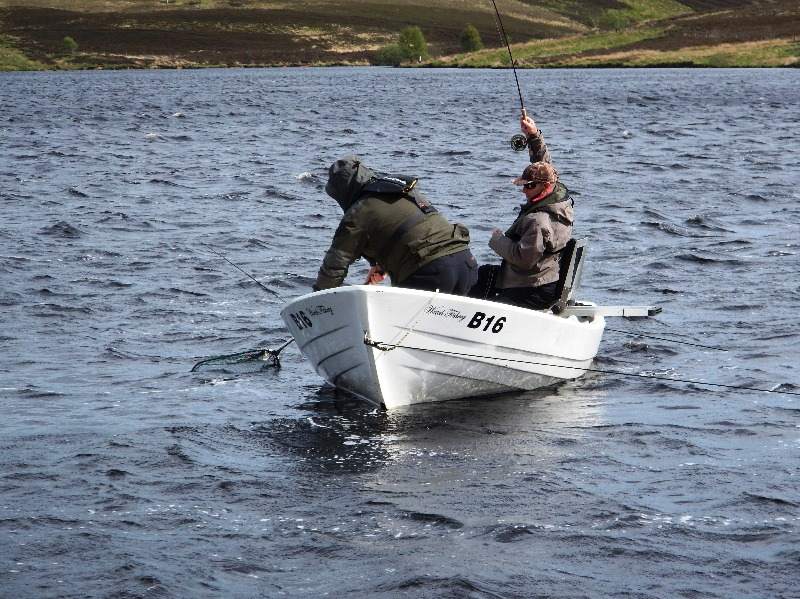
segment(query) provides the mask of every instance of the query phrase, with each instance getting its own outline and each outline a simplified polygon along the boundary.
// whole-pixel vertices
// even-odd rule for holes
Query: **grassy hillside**
[[[604,30],[600,28],[582,34],[534,41],[513,46],[514,58],[520,67],[699,66],[721,67],[800,66],[800,3],[795,1],[755,2],[712,0],[701,2],[684,2],[700,8],[707,6],[713,10],[684,12],[668,18],[643,19],[630,25]],[[508,52],[501,49],[488,49],[480,52],[442,57],[431,62],[435,66],[509,66]]]
[[[0,0],[0,70],[59,68],[127,68],[341,64],[368,64],[379,48],[395,41],[401,28],[414,24],[423,30],[432,56],[429,66],[508,67],[508,55],[500,43],[491,2],[487,0],[156,0]],[[496,0],[517,59],[521,67],[681,65],[741,66],[795,66],[800,59],[800,2],[793,0]],[[487,49],[473,54],[460,54],[460,33],[469,22],[477,28]],[[64,37],[71,37],[76,44],[65,44]]]

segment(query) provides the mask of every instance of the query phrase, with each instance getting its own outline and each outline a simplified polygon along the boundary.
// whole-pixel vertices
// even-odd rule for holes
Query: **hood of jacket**
[[[328,181],[325,188],[326,193],[338,202],[344,213],[350,208],[362,194],[364,186],[376,176],[375,172],[363,164],[357,156],[349,155],[339,159],[330,166]]]

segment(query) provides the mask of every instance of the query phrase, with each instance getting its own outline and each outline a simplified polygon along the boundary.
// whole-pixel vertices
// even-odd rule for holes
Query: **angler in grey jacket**
[[[528,137],[528,145],[531,162],[513,183],[521,186],[526,200],[520,207],[519,215],[506,232],[494,228],[489,245],[503,260],[499,268],[490,266],[482,274],[483,285],[470,293],[476,296],[535,309],[547,308],[557,300],[556,289],[559,276],[559,261],[560,253],[571,238],[574,220],[573,201],[564,185],[558,181],[558,175],[551,163],[550,155],[542,135],[531,118],[524,115],[521,121],[522,130]],[[494,289],[486,288],[488,278]]]
[[[469,249],[469,231],[462,225],[449,223],[417,188],[417,178],[400,175],[388,176],[379,174],[370,169],[355,156],[346,156],[330,166],[326,193],[336,200],[344,212],[330,247],[326,253],[314,287],[315,291],[339,286],[345,280],[350,264],[362,256],[372,265],[367,283],[382,281],[382,273],[388,274],[393,285],[405,287],[465,295],[477,280],[477,264]]]

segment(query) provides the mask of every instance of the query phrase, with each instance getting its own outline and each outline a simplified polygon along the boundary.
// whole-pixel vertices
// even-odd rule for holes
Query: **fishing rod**
[[[499,33],[501,33],[501,37],[507,48],[518,92],[519,100],[521,108],[522,117],[528,116],[527,115],[515,66],[515,62],[512,54],[509,41],[498,9],[495,0],[491,0],[497,18],[497,22],[499,26]],[[527,137],[522,134],[517,134],[511,137],[510,143],[513,150],[518,151],[524,150],[527,146]]]
[[[715,383],[686,379],[681,379],[663,376],[624,372],[624,371],[588,368],[550,363],[530,361],[510,358],[503,358],[481,355],[470,354],[452,351],[395,344],[372,340],[365,334],[364,345],[383,351],[391,351],[397,348],[408,349],[445,355],[470,358],[489,359],[499,361],[550,367],[562,368],[590,372],[656,380],[669,382],[699,385],[730,389],[740,391],[752,391],[800,396],[800,392],[772,389],[767,389]]]
[[[278,293],[270,289],[264,285],[259,281],[252,275],[244,270],[225,256],[214,249],[210,246],[206,245],[207,249],[216,255],[224,260],[232,266],[251,279],[265,291],[279,298],[279,299],[283,299]]]
[[[228,354],[209,357],[195,363],[190,372],[194,372],[203,366],[223,366],[234,365],[258,360],[263,361],[269,360],[271,365],[280,369],[279,354],[296,339],[292,338],[284,343],[278,349],[261,348]],[[283,300],[278,293],[265,286],[252,275],[230,260],[225,256],[206,244],[207,249],[247,276],[265,291]]]

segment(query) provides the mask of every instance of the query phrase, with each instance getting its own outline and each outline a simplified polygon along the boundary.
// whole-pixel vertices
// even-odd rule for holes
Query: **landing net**
[[[265,367],[271,367],[280,368],[279,354],[283,347],[277,350],[272,350],[265,348],[259,348],[251,350],[229,354],[209,357],[198,362],[192,367],[191,372],[207,369],[211,370],[215,369],[238,370],[243,367],[246,369],[254,367],[262,368]]]

